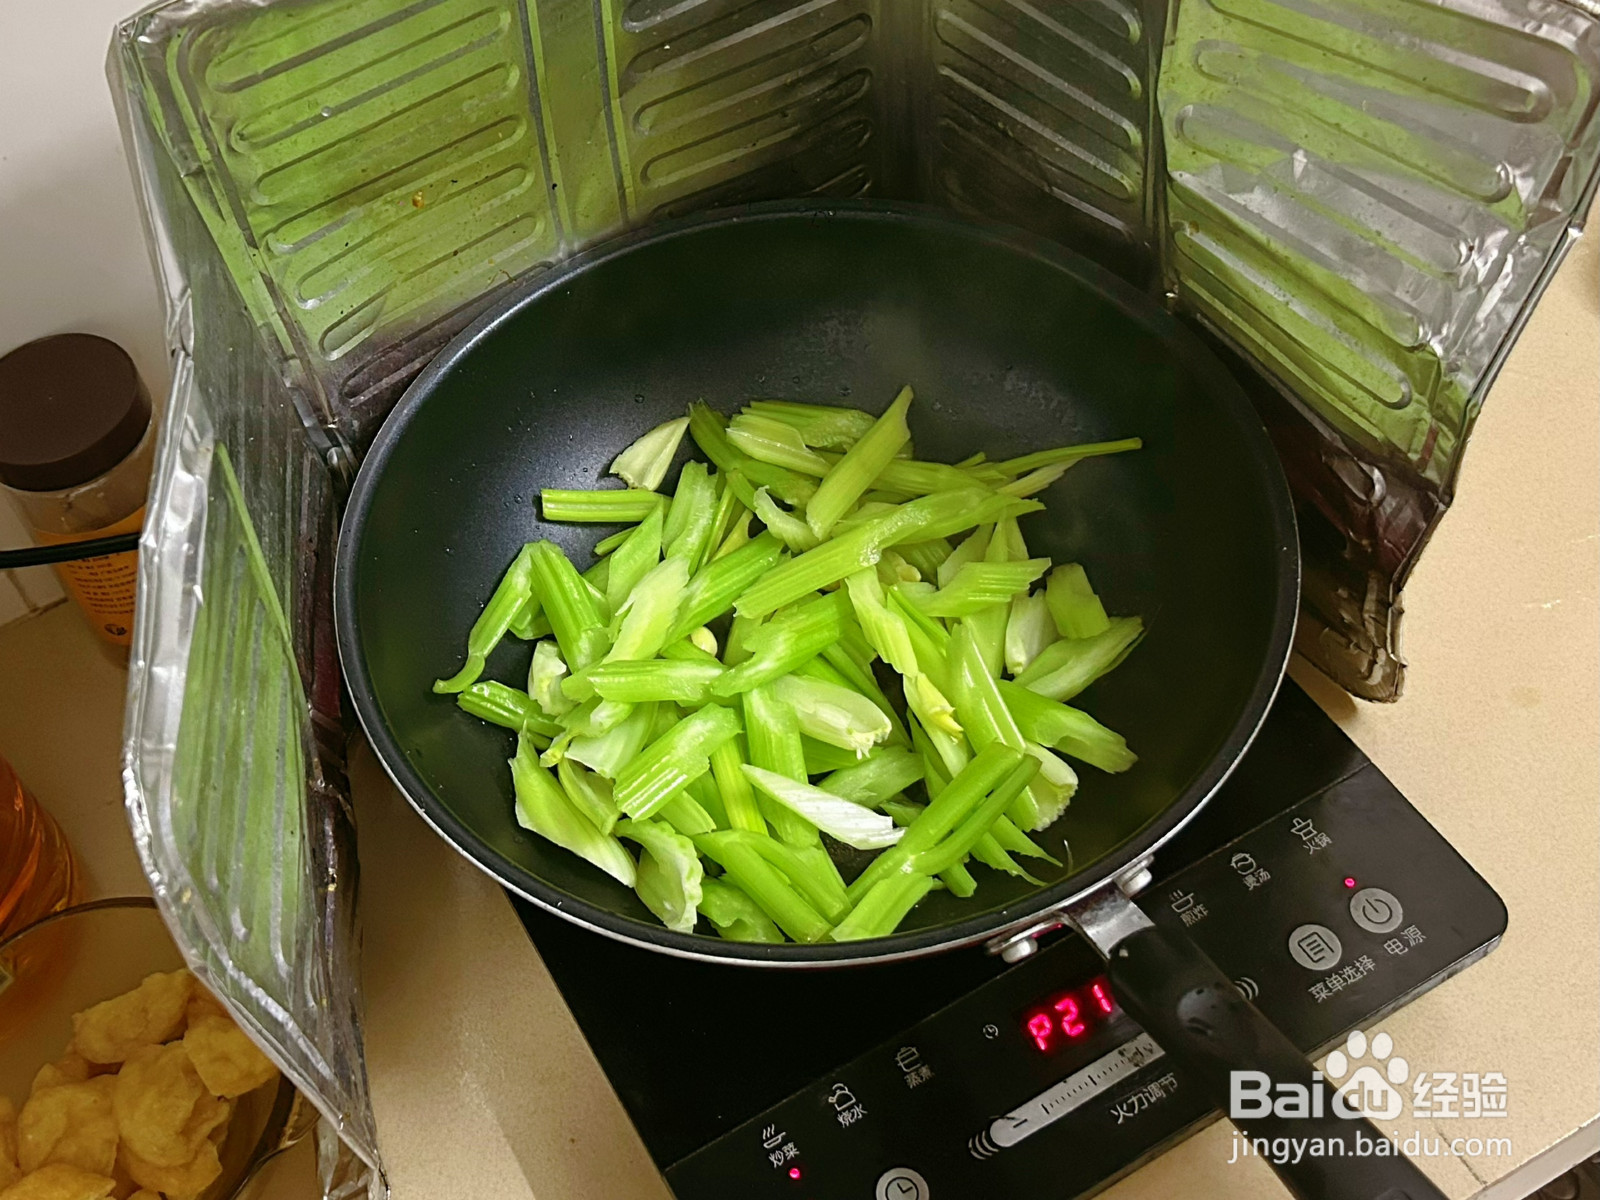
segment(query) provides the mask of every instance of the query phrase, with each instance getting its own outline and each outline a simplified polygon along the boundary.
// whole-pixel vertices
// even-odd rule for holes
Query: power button
[[[916,1171],[908,1167],[895,1167],[884,1173],[878,1180],[875,1191],[875,1200],[928,1200],[931,1194],[924,1178]]]
[[[1383,889],[1369,887],[1357,892],[1351,897],[1349,909],[1352,918],[1359,927],[1371,933],[1388,933],[1397,928],[1403,921],[1403,910],[1399,900],[1391,893]]]

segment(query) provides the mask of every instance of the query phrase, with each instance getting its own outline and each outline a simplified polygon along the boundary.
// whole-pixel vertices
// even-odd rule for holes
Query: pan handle
[[[1110,983],[1119,1003],[1179,1065],[1195,1077],[1213,1102],[1229,1114],[1232,1077],[1237,1072],[1259,1072],[1271,1081],[1271,1097],[1283,1095],[1277,1084],[1305,1087],[1307,1097],[1321,1095],[1320,1116],[1296,1117],[1273,1115],[1229,1118],[1248,1138],[1291,1139],[1290,1145],[1314,1146],[1306,1138],[1343,1143],[1344,1156],[1309,1154],[1281,1166],[1266,1159],[1292,1194],[1304,1200],[1445,1200],[1443,1193],[1403,1154],[1355,1156],[1359,1137],[1369,1146],[1387,1138],[1364,1116],[1342,1116],[1333,1106],[1334,1091],[1290,1040],[1247,1001],[1214,963],[1189,938],[1160,929],[1113,884],[1069,909],[1068,919],[1106,958]],[[1243,1085],[1249,1093],[1259,1090],[1260,1077]]]

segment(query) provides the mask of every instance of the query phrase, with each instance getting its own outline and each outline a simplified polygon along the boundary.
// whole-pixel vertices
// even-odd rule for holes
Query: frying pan
[[[367,453],[344,516],[334,575],[339,653],[359,718],[386,770],[426,821],[474,863],[530,901],[596,932],[672,954],[777,967],[843,965],[927,954],[987,939],[1018,956],[1041,930],[1070,923],[1103,952],[1121,1003],[1226,1106],[1231,1069],[1260,1069],[1281,1083],[1313,1084],[1310,1065],[1191,942],[1157,930],[1125,894],[1147,879],[1150,858],[1212,795],[1250,743],[1277,690],[1290,648],[1299,588],[1298,546],[1287,483],[1259,421],[1229,374],[1190,332],[1127,285],[1055,244],[928,209],[863,204],[764,206],[654,227],[582,255],[509,296],[450,344],[410,387]],[[1080,463],[1042,496],[1047,510],[1022,519],[1032,553],[1087,564],[1110,612],[1142,615],[1150,632],[1127,662],[1076,701],[1127,737],[1140,762],[1115,777],[1087,769],[1070,809],[1041,839],[1064,860],[1040,888],[984,871],[975,898],[932,893],[892,937],[847,944],[760,946],[665,930],[626,887],[515,824],[508,768],[513,735],[467,718],[429,683],[455,666],[468,628],[518,547],[551,538],[583,569],[601,529],[542,523],[535,501],[540,487],[594,487],[619,449],[699,398],[730,412],[755,396],[840,402],[879,411],[905,382],[917,389],[910,420],[918,457],[956,461],[980,449],[996,459],[1062,443],[1141,436],[1143,451]],[[1306,1159],[1278,1169],[1298,1195],[1372,1198],[1393,1187],[1414,1200],[1438,1194],[1404,1159]],[[1263,1118],[1238,1124],[1259,1136],[1376,1136],[1371,1126],[1327,1112],[1321,1119]],[[492,656],[485,677],[523,679],[531,651],[513,642]]]

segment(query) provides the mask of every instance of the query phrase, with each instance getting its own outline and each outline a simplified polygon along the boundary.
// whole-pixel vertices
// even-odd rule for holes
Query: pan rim
[[[1288,483],[1262,421],[1232,374],[1192,330],[1112,272],[1056,242],[997,222],[960,216],[935,206],[883,201],[776,201],[662,222],[606,241],[511,289],[451,340],[407,387],[368,448],[341,518],[333,572],[335,633],[339,660],[362,730],[389,779],[430,828],[495,882],[540,909],[612,940],[681,958],[724,964],[802,969],[877,964],[913,959],[1017,934],[1113,882],[1133,865],[1152,857],[1203,809],[1248,749],[1267,716],[1287,668],[1297,620],[1301,570],[1298,535]],[[725,226],[794,220],[883,222],[930,225],[1034,259],[1093,290],[1185,359],[1242,433],[1247,453],[1261,465],[1280,564],[1268,648],[1241,714],[1207,767],[1155,817],[1113,852],[1003,908],[948,924],[859,942],[773,945],[734,942],[699,934],[683,934],[612,912],[553,887],[497,852],[437,800],[387,726],[377,702],[356,629],[355,559],[373,494],[388,459],[434,388],[482,338],[570,280],[643,247]]]

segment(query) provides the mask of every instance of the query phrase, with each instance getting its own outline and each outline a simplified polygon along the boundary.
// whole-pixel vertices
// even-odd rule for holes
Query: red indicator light
[[[1027,1026],[1028,1032],[1035,1040],[1040,1050],[1047,1050],[1054,1030],[1054,1023],[1046,1013],[1035,1013],[1028,1019]]]
[[[1343,881],[1344,886],[1348,889],[1352,889],[1356,886],[1357,880],[1353,877],[1345,877]]]
[[[793,1180],[799,1180],[801,1177],[801,1170],[797,1167],[791,1167],[788,1172],[789,1177]]]
[[[1060,998],[1053,1006],[1060,1015],[1060,1025],[1062,1032],[1070,1038],[1075,1038],[1083,1034],[1088,1026],[1078,1019],[1080,1011],[1077,1001],[1071,996]]]
[[[1091,992],[1095,999],[1097,1006],[1102,1013],[1109,1014],[1113,1011],[1114,1006],[1108,992],[1102,983],[1096,982],[1091,986]]]

